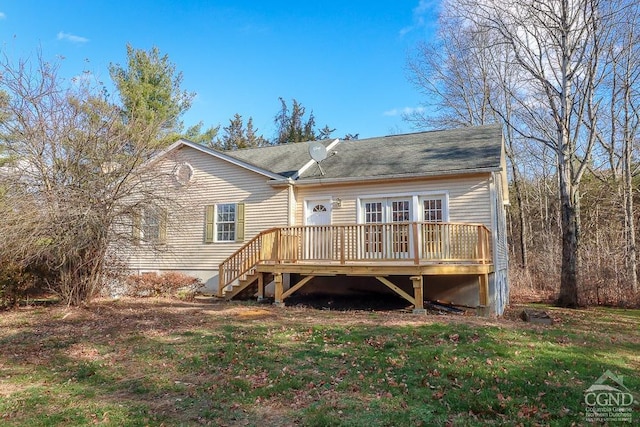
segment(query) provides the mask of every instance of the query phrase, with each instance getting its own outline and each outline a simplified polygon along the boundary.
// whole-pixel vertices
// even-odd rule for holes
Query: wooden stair
[[[242,276],[234,283],[232,285],[230,289],[228,287],[223,290],[223,296],[226,300],[230,300],[237,296],[242,296],[239,294],[244,294],[251,290],[250,288],[255,284],[257,288],[257,281],[260,273],[256,273],[254,269],[252,269]]]
[[[223,292],[224,299],[229,300],[237,297],[241,299],[252,298],[257,296],[258,288],[258,278],[261,273],[257,273],[253,268],[245,275],[232,285],[230,289],[225,289]],[[272,275],[268,274],[265,274],[264,281],[265,287],[272,279]]]

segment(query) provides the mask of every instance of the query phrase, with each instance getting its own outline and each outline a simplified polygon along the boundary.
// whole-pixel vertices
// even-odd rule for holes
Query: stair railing
[[[261,232],[237,250],[219,265],[218,296],[222,296],[224,288],[239,279],[246,275],[260,262],[267,261],[277,260],[278,256],[277,252],[279,247],[276,244],[280,230],[277,228],[272,228]]]

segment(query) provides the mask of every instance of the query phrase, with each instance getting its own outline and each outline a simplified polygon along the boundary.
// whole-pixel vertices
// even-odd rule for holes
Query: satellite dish
[[[316,141],[309,144],[309,154],[312,159],[318,163],[326,159],[327,155],[327,151],[325,147],[322,143]]]

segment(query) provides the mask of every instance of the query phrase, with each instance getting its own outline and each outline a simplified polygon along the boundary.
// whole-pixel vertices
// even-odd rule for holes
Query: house
[[[141,243],[131,255],[130,268],[137,272],[180,271],[201,278],[210,290],[228,298],[244,293],[263,297],[270,289],[277,303],[283,303],[292,293],[322,290],[341,291],[395,292],[410,302],[419,313],[426,298],[481,308],[482,312],[501,315],[508,299],[507,254],[505,218],[508,191],[502,131],[500,126],[491,125],[354,140],[331,140],[222,152],[180,139],[153,160],[172,171],[178,202],[163,216],[152,214],[141,217],[137,230],[160,250],[153,251]]]

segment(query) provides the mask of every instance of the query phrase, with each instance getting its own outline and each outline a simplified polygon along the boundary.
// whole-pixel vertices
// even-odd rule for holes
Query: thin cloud
[[[57,35],[57,39],[59,40],[63,40],[70,41],[70,42],[78,44],[86,43],[90,40],[87,38],[60,31]]]
[[[437,16],[437,13],[441,4],[441,0],[420,0],[417,6],[413,10],[413,21],[411,25],[403,27],[399,32],[400,38],[413,31],[427,26],[433,20],[433,16]]]
[[[85,84],[101,83],[93,73],[89,71],[84,71],[84,72],[75,76],[71,78],[71,82],[79,86]]]
[[[6,14],[2,12],[0,12],[0,19],[4,19],[6,18]]]
[[[424,107],[405,107],[403,108],[396,108],[383,112],[383,115],[386,116],[392,117],[402,115],[420,114],[426,111]]]

